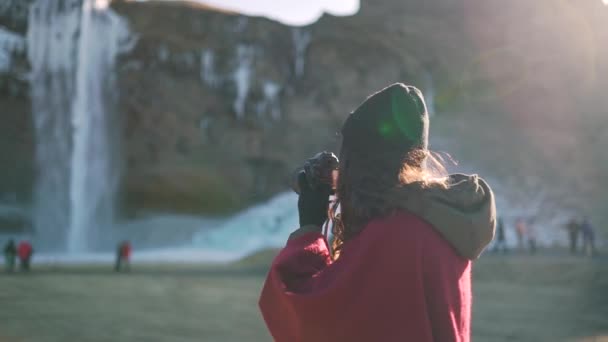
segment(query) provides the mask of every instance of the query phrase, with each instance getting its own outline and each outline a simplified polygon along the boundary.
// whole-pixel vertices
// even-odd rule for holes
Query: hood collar
[[[496,212],[494,196],[492,190],[484,180],[476,175],[453,174],[449,176],[448,187],[440,187],[422,188],[417,190],[416,196],[412,196],[411,187],[409,186],[396,190],[395,195],[400,207],[415,214],[431,224],[456,250],[462,257],[472,260],[477,259],[485,248],[492,240],[495,234],[496,218]]]

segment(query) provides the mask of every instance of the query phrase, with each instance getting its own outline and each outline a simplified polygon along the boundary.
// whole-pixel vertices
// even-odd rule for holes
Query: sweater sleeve
[[[298,293],[304,292],[309,288],[310,282],[314,275],[323,270],[327,265],[331,264],[331,259],[329,249],[325,238],[321,233],[313,231],[290,237],[286,245],[275,259],[272,265],[271,269],[284,285],[286,291]]]
[[[267,326],[275,341],[301,341],[304,331],[301,325],[302,308],[298,307],[295,303],[299,294],[306,294],[311,293],[315,276],[331,263],[331,259],[324,236],[317,231],[305,232],[300,229],[297,234],[292,234],[286,245],[274,259],[261,293],[259,304],[262,314]]]

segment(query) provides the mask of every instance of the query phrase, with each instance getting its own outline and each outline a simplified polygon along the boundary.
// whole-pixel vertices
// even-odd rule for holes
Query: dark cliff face
[[[124,60],[119,70],[126,127],[128,171],[126,179],[127,202],[162,207],[169,204],[206,207],[243,204],[286,188],[285,176],[303,160],[321,149],[337,150],[339,142],[335,135],[346,115],[372,92],[392,82],[405,81],[421,83],[432,71],[447,74],[443,58],[426,58],[431,54],[427,45],[407,47],[407,40],[422,40],[427,32],[405,28],[364,16],[339,18],[326,15],[313,25],[295,29],[261,18],[252,18],[206,9],[187,3],[148,2],[144,3],[116,3],[113,9],[130,19],[132,30],[140,36],[137,46]]]
[[[606,163],[589,139],[606,140],[597,127],[607,126],[602,116],[605,100],[598,92],[607,84],[599,75],[608,73],[604,41],[608,41],[608,12],[598,0],[575,3],[532,2],[522,1],[509,2],[493,1],[436,2],[406,1],[363,2],[359,13],[350,17],[323,16],[317,23],[297,30],[260,18],[251,18],[203,9],[187,3],[125,3],[114,7],[131,21],[132,29],[140,35],[140,43],[125,63],[140,68],[121,72],[124,90],[130,89],[123,98],[127,111],[128,125],[130,165],[167,178],[175,167],[177,179],[182,172],[217,175],[225,182],[217,192],[228,190],[237,202],[254,194],[269,194],[284,185],[283,175],[311,153],[323,148],[339,149],[334,134],[347,114],[370,93],[396,80],[412,83],[427,91],[430,78],[434,88],[436,147],[453,153],[458,160],[508,184],[522,184],[517,192],[525,198],[532,189],[542,189],[561,206],[584,207],[575,203],[602,197],[588,186],[603,181],[594,170]],[[242,118],[234,108],[239,86],[233,81],[243,47],[250,48],[250,84]],[[279,85],[280,118],[273,117],[269,110],[255,111],[264,100],[264,81],[271,81]],[[297,34],[310,37],[303,54],[304,68],[301,75],[295,75]],[[205,54],[214,53],[212,77],[205,73]],[[563,200],[563,193],[578,193],[575,199]],[[152,181],[129,188],[139,191]],[[217,184],[219,179],[213,178],[205,181]],[[195,192],[204,193],[204,184]]]
[[[436,148],[447,150],[464,163],[508,184],[522,184],[521,197],[537,188],[549,189],[551,200],[561,201],[565,194],[577,193],[575,201],[591,207],[606,197],[598,189],[606,185],[607,159],[599,146],[608,145],[604,90],[608,84],[602,75],[608,74],[608,10],[598,1],[495,1],[385,1],[362,1],[360,13],[350,17],[325,16],[310,26],[294,29],[263,18],[246,17],[186,2],[114,2],[113,9],[127,19],[138,41],[133,50],[121,58],[117,72],[123,122],[125,173],[123,191],[125,208],[216,213],[235,209],[285,188],[285,176],[303,160],[320,149],[339,149],[335,135],[346,115],[370,93],[396,80],[411,83],[432,94],[437,114],[431,119]],[[33,144],[28,129],[30,117],[26,86],[23,95],[0,94],[2,108],[11,108],[8,122],[20,122],[21,140],[9,138],[0,148],[14,150],[15,141],[23,141],[21,157],[8,157],[1,165],[27,165],[27,172],[18,172],[26,181],[33,174],[29,160]],[[0,13],[0,24],[23,35],[23,19],[12,22]],[[555,189],[554,184],[569,184],[562,189]],[[19,78],[9,71],[4,77]],[[566,201],[558,205],[576,206]],[[27,186],[18,191],[28,193]]]
[[[27,27],[27,22],[29,7],[33,0],[4,0],[0,5],[0,21],[1,25],[13,31],[25,34]]]
[[[29,110],[28,85],[26,78],[28,66],[25,56],[25,35],[27,24],[28,5],[32,2],[28,0],[11,1],[7,0],[0,3],[0,111],[2,118],[0,125],[0,201],[7,202],[19,202],[24,203],[29,201],[32,187],[32,180],[34,176],[33,164],[34,142],[32,120]],[[7,226],[0,221],[0,227]],[[8,224],[11,228],[15,224]]]

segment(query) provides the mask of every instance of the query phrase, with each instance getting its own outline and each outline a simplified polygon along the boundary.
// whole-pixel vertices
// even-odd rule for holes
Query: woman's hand
[[[324,183],[320,184],[313,189],[308,182],[304,171],[300,171],[297,178],[300,194],[298,201],[299,221],[301,227],[308,225],[315,225],[313,226],[321,227],[328,217],[328,213],[329,197],[332,192],[331,186]]]

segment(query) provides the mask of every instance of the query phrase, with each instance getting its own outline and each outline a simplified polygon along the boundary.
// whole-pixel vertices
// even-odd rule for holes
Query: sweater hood
[[[428,222],[449,242],[462,257],[472,260],[477,259],[485,248],[492,240],[495,234],[496,214],[494,195],[488,184],[481,178],[476,175],[452,174],[449,178],[447,187],[426,188],[418,190],[417,196],[411,196],[411,191],[397,191],[396,199],[402,208],[411,212]]]

